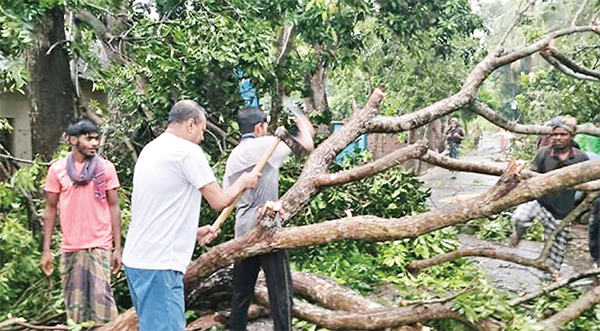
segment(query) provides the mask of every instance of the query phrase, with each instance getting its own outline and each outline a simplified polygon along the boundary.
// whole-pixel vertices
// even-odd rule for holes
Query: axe
[[[285,142],[296,155],[306,149],[283,127],[280,127],[276,130],[275,135],[276,139],[263,155],[253,168],[251,172],[255,174],[260,172],[266,164],[277,148],[280,142]],[[222,211],[217,219],[213,223],[211,226],[213,232],[216,232],[231,213],[241,198],[245,190],[240,192],[233,203],[224,209]],[[299,108],[287,97],[284,101],[284,106],[290,110],[298,117],[305,116]]]

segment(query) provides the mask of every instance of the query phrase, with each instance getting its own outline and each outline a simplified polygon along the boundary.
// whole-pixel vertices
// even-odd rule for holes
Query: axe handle
[[[251,172],[256,174],[261,172],[263,168],[266,164],[277,148],[281,140],[278,136],[273,143],[253,168]],[[213,231],[217,231],[221,227],[222,223],[226,220],[233,210],[238,201],[240,200],[245,190],[244,190],[238,194],[234,202],[230,205],[224,209],[222,211],[219,216],[214,222],[211,227]]]

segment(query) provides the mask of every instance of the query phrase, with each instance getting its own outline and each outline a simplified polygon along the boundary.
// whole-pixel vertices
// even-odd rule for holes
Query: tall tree
[[[31,106],[30,119],[32,131],[32,142],[33,152],[47,158],[51,157],[59,144],[61,136],[75,116],[75,105],[74,86],[71,78],[70,61],[65,33],[64,9],[60,7],[55,7],[46,10],[33,19],[34,31],[34,40],[27,56],[27,67],[31,75],[31,79],[27,86],[28,94]]]

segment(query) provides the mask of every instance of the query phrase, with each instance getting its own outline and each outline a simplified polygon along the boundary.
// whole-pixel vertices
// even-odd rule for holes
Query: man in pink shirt
[[[97,155],[99,136],[97,127],[88,120],[82,120],[68,127],[68,140],[73,149],[69,155],[54,162],[49,169],[45,185],[46,201],[44,216],[43,254],[41,260],[41,269],[49,277],[53,271],[53,257],[51,251],[52,236],[57,215],[57,204],[60,211],[60,226],[62,233],[61,279],[68,318],[78,323],[91,320],[101,325],[117,317],[117,310],[110,283],[110,271],[117,272],[121,269],[121,220],[117,188],[120,186],[114,165],[109,161]],[[111,254],[114,242],[114,250]]]

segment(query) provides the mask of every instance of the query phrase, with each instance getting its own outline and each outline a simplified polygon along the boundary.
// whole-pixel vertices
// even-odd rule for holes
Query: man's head
[[[266,135],[268,131],[268,121],[266,116],[262,112],[259,108],[255,107],[247,107],[239,112],[237,117],[237,121],[240,128],[241,134],[253,133],[258,137]]]
[[[204,133],[206,130],[207,121],[206,120],[206,114],[204,108],[199,105],[194,101],[190,100],[181,100],[172,107],[169,113],[167,128],[180,137],[195,143],[198,144],[204,139]]]
[[[83,119],[74,124],[70,125],[67,130],[68,140],[73,149],[73,152],[80,154],[85,158],[90,158],[96,155],[99,145],[99,134],[97,126],[87,119]]]
[[[594,126],[598,128],[600,128],[600,117],[597,117],[593,122]]]
[[[450,127],[454,127],[453,128],[458,126],[458,119],[454,117],[455,118],[451,118],[449,122]]]
[[[550,137],[551,144],[553,148],[560,149],[567,148],[571,146],[577,123],[576,119],[572,117],[567,115],[568,116],[554,118],[551,122],[552,129],[552,133]]]

